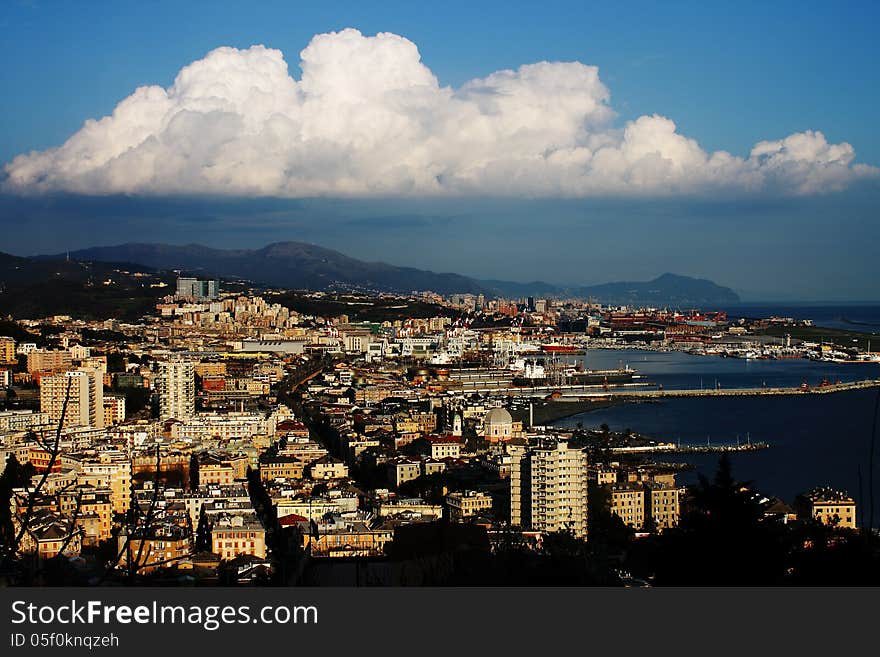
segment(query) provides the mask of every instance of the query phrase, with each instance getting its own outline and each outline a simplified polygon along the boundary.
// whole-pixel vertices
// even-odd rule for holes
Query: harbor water
[[[706,389],[725,388],[797,387],[805,383],[814,387],[825,380],[831,383],[841,382],[845,383],[880,378],[880,363],[840,363],[794,359],[774,360],[734,358],[727,358],[716,355],[696,355],[675,351],[662,352],[636,349],[595,349],[578,358],[586,369],[610,369],[627,366],[633,367],[641,378],[634,382],[662,385],[664,390],[679,389]]]
[[[647,402],[623,404],[559,420],[555,425],[597,427],[604,423],[619,431],[627,428],[662,440],[697,445],[760,441],[772,443],[770,449],[730,454],[734,475],[741,481],[750,481],[757,489],[791,503],[796,495],[815,486],[828,485],[846,490],[861,503],[868,502],[868,466],[874,407],[879,391],[875,388],[820,395],[670,398]],[[637,350],[594,350],[584,357],[587,368],[617,367],[619,362],[630,365],[665,389],[712,388],[717,380],[723,388],[772,386],[795,387],[805,381],[817,385],[823,378],[833,382],[880,378],[880,364],[845,364],[792,360],[749,360],[692,355],[676,352],[652,352]],[[675,456],[666,454],[658,458],[694,463],[695,471],[681,474],[681,483],[694,483],[699,472],[711,477],[717,466],[718,454],[694,454]],[[875,454],[875,527],[880,516],[880,449]]]

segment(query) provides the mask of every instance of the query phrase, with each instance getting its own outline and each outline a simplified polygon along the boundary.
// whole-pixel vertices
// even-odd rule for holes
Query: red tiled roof
[[[304,523],[308,523],[308,518],[295,514],[289,514],[277,519],[278,523],[282,526],[291,526],[297,524]]]

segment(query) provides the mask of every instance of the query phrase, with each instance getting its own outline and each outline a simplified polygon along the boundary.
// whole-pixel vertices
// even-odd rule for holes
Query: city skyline
[[[860,591],[880,585],[880,267],[880,132],[875,129],[880,98],[880,3],[822,0],[464,2],[237,0],[7,0],[0,3],[0,302],[0,580],[10,649],[114,648],[139,654],[159,638],[172,650],[259,656],[288,647],[399,654],[428,642],[476,653],[535,653],[554,640],[616,653],[673,645],[681,652],[719,643],[778,652],[858,642]],[[759,633],[774,618],[779,649]],[[811,632],[814,617],[837,632]]]

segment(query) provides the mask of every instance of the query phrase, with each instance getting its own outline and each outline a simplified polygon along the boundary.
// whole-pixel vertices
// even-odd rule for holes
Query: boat
[[[576,386],[606,386],[626,384],[632,383],[634,379],[639,378],[635,370],[627,366],[621,369],[601,370],[566,370],[561,381],[557,380],[557,384]],[[543,368],[539,370],[535,368],[514,376],[513,384],[517,386],[530,387],[551,385],[551,381],[545,376],[541,376]]]

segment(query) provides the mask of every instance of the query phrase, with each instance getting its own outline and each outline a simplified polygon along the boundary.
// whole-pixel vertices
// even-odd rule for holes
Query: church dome
[[[502,408],[493,408],[484,416],[484,425],[489,426],[511,425],[513,421],[512,417],[506,409]]]

